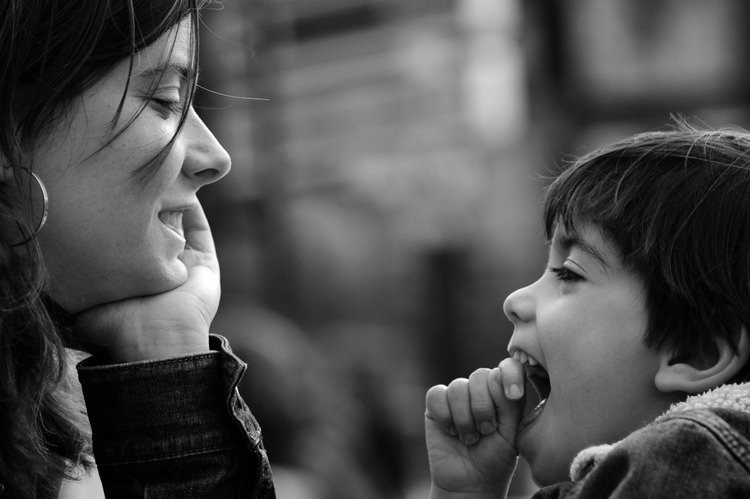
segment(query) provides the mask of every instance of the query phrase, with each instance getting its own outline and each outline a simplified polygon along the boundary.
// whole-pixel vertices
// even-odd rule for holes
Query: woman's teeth
[[[163,211],[158,214],[160,220],[169,228],[180,236],[184,238],[183,223],[182,225],[183,211]]]

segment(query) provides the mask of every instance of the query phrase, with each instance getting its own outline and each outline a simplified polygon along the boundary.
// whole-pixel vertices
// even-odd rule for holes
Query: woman
[[[198,189],[225,176],[231,160],[191,107],[196,81],[199,12],[204,0],[0,0],[0,262],[0,483],[8,497],[56,497],[63,482],[96,465],[107,497],[274,496],[270,471],[257,424],[235,389],[245,367],[231,352],[225,339],[208,333],[220,299],[219,270],[209,227],[196,196]],[[93,354],[77,366],[94,441],[91,457],[86,417],[70,384],[68,346]]]

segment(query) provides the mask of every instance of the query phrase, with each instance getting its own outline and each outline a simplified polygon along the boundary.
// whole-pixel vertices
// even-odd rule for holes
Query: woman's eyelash
[[[561,281],[568,282],[573,282],[583,280],[582,276],[572,271],[565,267],[558,267],[548,266],[548,270],[549,270],[555,274],[557,279]]]
[[[178,113],[182,111],[182,101],[175,101],[160,99],[152,96],[152,101],[160,107],[166,110],[170,113]]]

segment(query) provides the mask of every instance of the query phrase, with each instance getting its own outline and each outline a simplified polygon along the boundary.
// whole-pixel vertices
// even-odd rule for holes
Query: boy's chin
[[[539,486],[542,487],[561,482],[569,481],[570,479],[568,474],[569,470],[569,463],[548,463],[538,463],[530,464],[532,480]]]
[[[528,439],[523,439],[525,441],[519,442],[519,452],[522,458],[526,460],[529,465],[533,481],[539,486],[546,486],[561,482],[569,481],[569,470],[573,455],[568,460],[566,456],[562,456],[559,449],[550,448],[545,445],[536,445]]]

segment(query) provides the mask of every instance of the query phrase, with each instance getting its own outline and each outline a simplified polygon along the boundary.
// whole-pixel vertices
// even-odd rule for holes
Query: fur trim
[[[579,452],[573,461],[570,468],[569,474],[572,481],[577,481],[581,479],[609,454],[616,444],[605,444],[596,446],[589,447]]]
[[[654,420],[657,422],[669,415],[692,410],[703,409],[727,409],[745,412],[750,412],[750,382],[741,384],[725,384],[698,395],[689,396],[685,401],[674,404],[663,415]],[[619,442],[589,447],[578,453],[571,464],[569,475],[572,481],[577,481],[581,479],[606,457],[609,453]]]
[[[725,384],[701,394],[688,397],[685,401],[674,404],[669,409],[664,415],[657,419],[657,421],[668,415],[691,410],[702,409],[727,409],[745,412],[750,412],[750,383],[744,383],[742,384]]]

